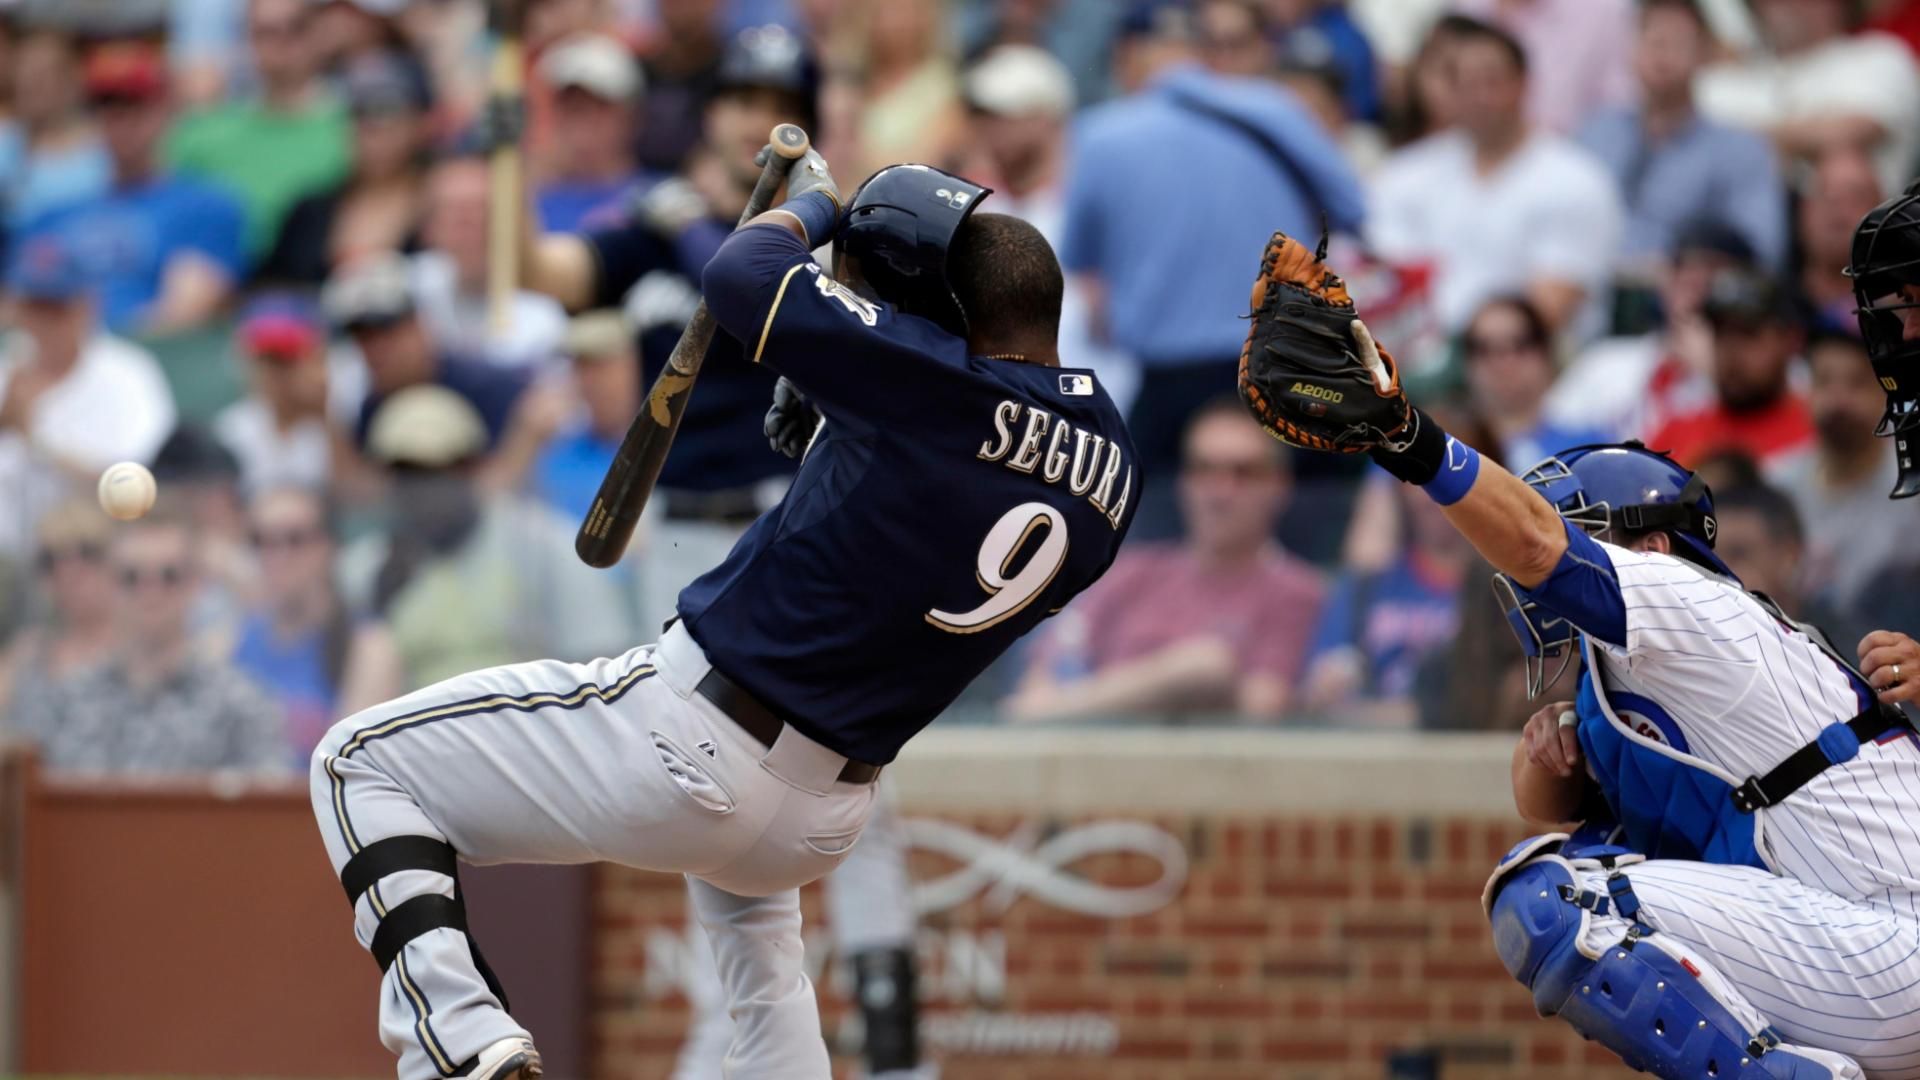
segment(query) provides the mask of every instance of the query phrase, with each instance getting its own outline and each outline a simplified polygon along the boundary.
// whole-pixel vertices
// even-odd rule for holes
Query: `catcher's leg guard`
[[[1672,938],[1660,935],[1637,919],[1639,908],[1625,874],[1610,873],[1605,894],[1582,886],[1575,864],[1552,854],[1538,856],[1496,882],[1490,910],[1496,949],[1509,972],[1530,989],[1541,1015],[1562,1017],[1577,1031],[1620,1055],[1628,1066],[1671,1080],[1731,1079],[1820,1080],[1860,1077],[1858,1066],[1841,1054],[1783,1044],[1759,1013],[1708,962]],[[1621,931],[1614,945],[1597,944],[1612,937],[1615,926]]]
[[[875,1076],[915,1069],[919,1062],[917,1027],[918,1015],[916,961],[910,948],[881,948],[858,952],[851,959],[855,977],[856,997],[863,1016],[868,1071]]]

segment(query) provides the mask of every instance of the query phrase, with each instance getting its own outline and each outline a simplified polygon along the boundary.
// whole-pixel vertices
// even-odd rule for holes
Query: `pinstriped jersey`
[[[1605,687],[1657,703],[1651,710],[1632,710],[1637,735],[1686,752],[1716,767],[1731,784],[1770,770],[1833,724],[1851,719],[1870,703],[1869,690],[1802,632],[1777,620],[1734,582],[1708,575],[1684,560],[1658,553],[1638,553],[1605,543],[1597,545],[1611,562],[1625,616],[1625,645],[1593,639]],[[1901,892],[1900,907],[1920,911],[1920,749],[1911,734],[1902,730],[1862,747],[1857,757],[1821,773],[1779,805],[1759,810],[1756,840],[1761,855],[1775,871],[1845,897],[1860,899]]]

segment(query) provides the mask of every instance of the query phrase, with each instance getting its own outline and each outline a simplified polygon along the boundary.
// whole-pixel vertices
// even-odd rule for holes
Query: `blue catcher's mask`
[[[1612,540],[1616,528],[1628,533],[1665,531],[1675,539],[1674,554],[1721,576],[1735,577],[1712,550],[1718,527],[1707,482],[1664,455],[1633,442],[1579,446],[1542,461],[1520,477],[1546,499],[1565,520],[1599,541]],[[1558,681],[1578,653],[1579,630],[1571,623],[1528,599],[1506,574],[1493,575],[1494,591],[1526,659],[1528,698],[1535,698]]]

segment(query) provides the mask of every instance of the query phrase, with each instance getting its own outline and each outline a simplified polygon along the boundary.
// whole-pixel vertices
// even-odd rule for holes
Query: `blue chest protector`
[[[1635,694],[1605,690],[1598,685],[1592,644],[1586,642],[1576,705],[1581,750],[1622,833],[1617,842],[1652,859],[1677,859],[1769,869],[1759,856],[1755,839],[1757,816],[1738,812],[1731,797],[1737,783],[1720,770],[1689,753],[1683,733],[1658,704]],[[1661,733],[1665,746],[1635,731],[1622,713],[1636,714]]]

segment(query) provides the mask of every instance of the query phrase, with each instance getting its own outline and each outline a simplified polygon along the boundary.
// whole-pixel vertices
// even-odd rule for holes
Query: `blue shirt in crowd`
[[[638,176],[632,176],[610,181],[578,182],[554,182],[542,186],[535,195],[536,210],[542,230],[549,232],[575,232],[580,230],[593,213],[619,201],[621,196],[633,188]]]
[[[323,629],[284,642],[279,639],[265,614],[249,615],[241,626],[232,657],[233,665],[279,701],[288,727],[289,755],[297,767],[304,767],[311,753],[337,716],[337,690],[328,671],[326,633]]]
[[[165,177],[112,189],[97,198],[56,211],[26,226],[27,233],[56,228],[68,240],[96,283],[104,323],[118,334],[139,331],[149,306],[160,297],[168,264],[179,255],[190,253],[206,260],[236,282],[246,271],[243,251],[244,213],[238,201],[223,189],[199,180]]]
[[[583,519],[620,444],[620,437],[603,437],[584,427],[576,431],[558,436],[549,442],[535,462],[532,481],[533,490],[543,502],[573,519]]]
[[[1311,243],[1319,237],[1322,213],[1334,231],[1357,231],[1363,215],[1360,183],[1332,139],[1288,92],[1266,81],[1219,76],[1187,65],[1168,72],[1140,94],[1086,110],[1072,131],[1073,170],[1068,185],[1060,258],[1067,271],[1095,274],[1105,286],[1105,316],[1112,341],[1151,367],[1213,362],[1238,355],[1245,333],[1247,285],[1271,231],[1280,228]]]
[[[1339,72],[1344,107],[1351,119],[1368,122],[1378,120],[1381,108],[1378,67],[1371,45],[1343,5],[1322,5],[1300,24],[1281,35],[1281,49],[1288,58],[1301,62],[1325,62]]]
[[[24,131],[18,123],[0,123],[0,212],[9,228],[18,228],[36,218],[70,204],[97,197],[109,188],[114,173],[111,159],[101,142],[91,139],[56,152],[30,152]]]
[[[1309,667],[1326,654],[1342,648],[1357,648],[1362,662],[1361,695],[1370,700],[1411,697],[1423,663],[1437,651],[1450,646],[1458,628],[1460,588],[1457,581],[1441,581],[1435,575],[1422,573],[1418,557],[1408,554],[1384,571],[1360,575],[1342,574],[1324,603],[1308,656]]]
[[[1784,266],[1788,238],[1786,197],[1771,145],[1763,137],[1694,116],[1684,128],[1656,144],[1649,142],[1638,107],[1604,109],[1592,117],[1578,135],[1579,142],[1601,159],[1618,183],[1628,212],[1622,254],[1628,258],[1664,259],[1670,253],[1676,230],[1697,219],[1717,220],[1737,231],[1751,246],[1764,265],[1778,270]]]

